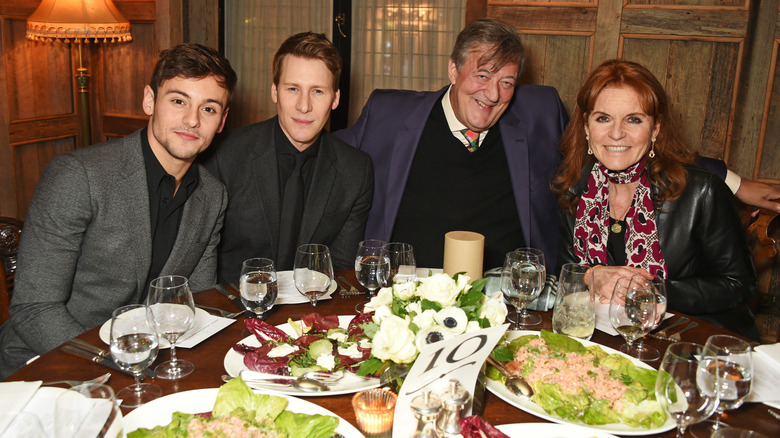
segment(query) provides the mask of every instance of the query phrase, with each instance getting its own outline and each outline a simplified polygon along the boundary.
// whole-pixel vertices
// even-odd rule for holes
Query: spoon
[[[518,396],[529,397],[533,394],[533,390],[529,384],[521,377],[513,374],[500,362],[494,359],[492,356],[488,355],[487,361],[506,377],[505,386],[513,393]]]

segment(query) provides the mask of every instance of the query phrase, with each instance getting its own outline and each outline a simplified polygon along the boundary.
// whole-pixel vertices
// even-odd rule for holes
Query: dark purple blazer
[[[548,267],[556,267],[557,249],[557,199],[550,189],[550,183],[556,172],[560,159],[557,144],[568,121],[568,115],[555,89],[547,86],[524,85],[517,88],[512,102],[498,123],[507,157],[518,214],[526,244],[544,251]],[[374,90],[354,126],[333,133],[346,142],[370,154],[373,160],[375,179],[373,204],[369,214],[365,237],[390,240],[414,156],[432,108],[446,91],[447,87],[435,92],[420,92],[404,90]]]

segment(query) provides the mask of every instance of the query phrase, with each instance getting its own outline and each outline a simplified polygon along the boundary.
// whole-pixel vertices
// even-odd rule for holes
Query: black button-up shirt
[[[158,277],[169,257],[176,240],[183,212],[183,207],[189,196],[195,190],[198,180],[197,166],[193,164],[184,175],[178,191],[176,189],[176,182],[174,177],[166,172],[153,153],[147,137],[147,128],[141,134],[142,146],[149,198],[152,239],[152,261],[146,283],[147,291],[150,281]]]

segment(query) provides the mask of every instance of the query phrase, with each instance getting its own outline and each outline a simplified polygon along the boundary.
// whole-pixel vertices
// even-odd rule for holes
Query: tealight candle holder
[[[373,388],[358,392],[353,397],[352,402],[357,422],[358,427],[363,434],[368,438],[390,438],[392,435],[392,429],[397,395],[388,389]]]

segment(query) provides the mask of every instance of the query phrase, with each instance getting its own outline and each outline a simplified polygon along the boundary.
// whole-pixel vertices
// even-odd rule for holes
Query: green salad
[[[526,335],[501,344],[492,351],[493,357],[507,366],[514,373],[521,375],[532,386],[534,393],[531,400],[549,414],[571,421],[580,421],[589,425],[600,425],[618,423],[649,429],[662,426],[668,418],[655,398],[654,387],[658,371],[636,366],[627,357],[617,354],[608,354],[598,345],[584,346],[578,341],[567,336],[542,330],[540,335]],[[505,378],[494,367],[488,367],[487,374],[489,378],[503,382]]]
[[[220,387],[212,411],[211,418],[206,418],[197,414],[190,414],[179,412],[173,414],[171,423],[151,429],[140,428],[127,434],[127,438],[164,438],[205,436],[214,437],[303,437],[328,438],[333,436],[340,420],[335,417],[316,414],[312,415],[287,411],[288,400],[283,397],[256,393],[238,376]]]

